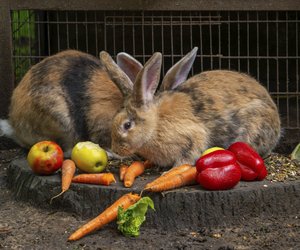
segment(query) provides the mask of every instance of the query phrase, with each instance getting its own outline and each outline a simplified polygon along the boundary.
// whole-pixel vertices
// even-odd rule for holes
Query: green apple
[[[71,157],[71,158],[79,169],[85,172],[92,173],[102,172],[105,168],[107,166],[108,160],[107,154],[105,150],[99,146],[99,145],[89,141],[84,141],[86,142],[80,142],[76,144],[72,150]]]

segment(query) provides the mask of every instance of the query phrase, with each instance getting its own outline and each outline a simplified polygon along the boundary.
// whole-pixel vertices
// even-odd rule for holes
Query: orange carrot
[[[138,194],[127,193],[121,197],[99,215],[81,227],[71,235],[68,239],[69,241],[73,241],[77,240],[94,231],[99,229],[117,218],[118,210],[120,206],[125,210],[129,207],[137,202],[141,198]]]
[[[165,179],[166,179],[171,176],[173,176],[177,174],[181,173],[187,170],[193,166],[189,164],[184,164],[179,166],[174,167],[167,172],[163,174],[151,182],[147,184],[145,188],[148,188],[156,184],[161,182]]]
[[[120,166],[119,173],[119,177],[121,181],[123,181],[125,174],[128,168],[128,166],[123,164],[123,165]]]
[[[77,183],[96,184],[100,185],[104,185],[108,186],[109,185],[113,182],[117,182],[116,181],[113,174],[111,173],[91,173],[87,174],[80,174],[74,177],[73,176],[72,182]]]
[[[141,175],[145,170],[145,166],[143,162],[138,161],[134,161],[128,168],[125,174],[124,179],[124,186],[127,187],[131,187],[133,184],[136,177]]]
[[[75,162],[69,159],[65,159],[67,160],[64,160],[61,169],[61,189],[62,191],[57,195],[51,198],[50,203],[52,203],[52,200],[58,197],[68,190],[69,189],[74,175],[76,170]]]
[[[161,179],[161,182],[155,184],[151,186],[144,189],[145,191],[156,192],[161,192],[185,186],[194,184],[196,181],[196,176],[197,172],[196,167],[192,167],[187,170],[183,172],[179,173],[175,175],[172,175],[164,179]]]

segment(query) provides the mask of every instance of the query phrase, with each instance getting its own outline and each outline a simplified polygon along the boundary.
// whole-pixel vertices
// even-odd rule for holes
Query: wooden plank
[[[36,0],[11,0],[11,9],[31,9],[33,8],[39,10],[150,10],[148,11],[155,10],[159,11],[164,10],[173,10],[177,11],[186,10],[195,10],[228,11],[257,11],[259,10],[276,11],[300,10],[300,0],[263,0],[265,1],[257,0],[190,0],[114,0],[90,0],[86,1],[74,0],[68,0],[64,1],[60,0],[50,0],[46,1]]]
[[[13,50],[12,49],[12,39],[11,26],[10,19],[11,21],[9,6],[9,1],[0,1],[0,43],[0,67],[1,71],[0,76],[0,117],[2,118],[7,116],[10,99],[14,86],[13,68],[12,57]]]

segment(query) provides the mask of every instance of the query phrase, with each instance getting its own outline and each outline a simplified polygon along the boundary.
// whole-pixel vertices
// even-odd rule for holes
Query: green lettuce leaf
[[[145,216],[148,209],[148,205],[151,209],[155,210],[154,208],[154,204],[151,198],[149,197],[143,197],[136,203],[125,210],[121,207],[118,208],[118,216],[117,220],[118,228],[125,236],[132,236],[136,237],[139,236],[140,232],[140,227],[145,220],[146,220],[146,216]]]

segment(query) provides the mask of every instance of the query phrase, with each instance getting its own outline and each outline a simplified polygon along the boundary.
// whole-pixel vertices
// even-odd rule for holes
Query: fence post
[[[13,53],[12,48],[12,41],[11,20],[11,16],[9,4],[9,0],[2,0],[0,3],[0,118],[7,117],[10,100],[14,86],[13,66],[12,57]]]

